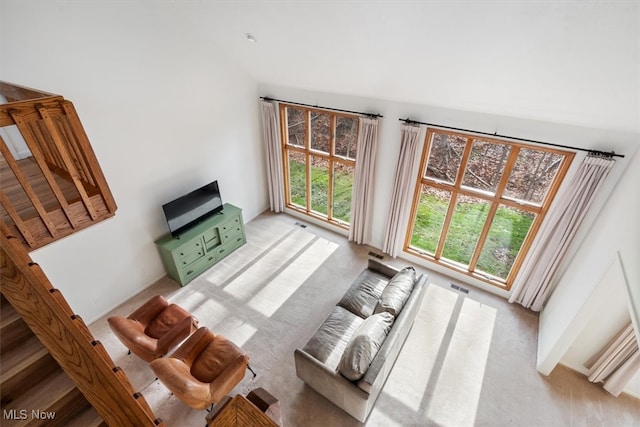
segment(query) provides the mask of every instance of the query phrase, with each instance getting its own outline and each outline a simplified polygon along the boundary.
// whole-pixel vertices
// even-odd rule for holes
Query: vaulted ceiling
[[[640,133],[640,1],[322,1],[250,1],[180,2],[179,10],[211,44],[213,49],[224,54],[260,82],[265,84],[489,113],[599,128]],[[255,43],[247,41],[247,33],[255,37]]]

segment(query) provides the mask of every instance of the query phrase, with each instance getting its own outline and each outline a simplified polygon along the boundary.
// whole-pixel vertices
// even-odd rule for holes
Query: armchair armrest
[[[174,346],[189,336],[197,323],[193,317],[189,316],[178,322],[164,335],[157,340],[157,350],[163,354],[165,354]]]
[[[209,344],[214,339],[214,335],[207,327],[201,327],[187,339],[171,356],[171,357],[179,360],[186,364],[190,368],[197,357]]]
[[[214,402],[214,403],[219,401],[233,389],[245,376],[249,359],[248,355],[242,354],[236,357],[224,370],[209,386],[209,401]]]
[[[110,327],[113,332],[126,347],[142,357],[147,358],[146,352],[153,352],[157,340],[151,338],[144,334],[145,326],[136,320],[118,316],[114,316],[107,319]],[[144,357],[137,351],[139,348],[145,351]]]
[[[167,388],[186,404],[195,409],[205,409],[207,406],[207,401],[210,391],[209,384],[202,383],[193,377],[190,372],[190,367],[181,360],[170,357],[153,360],[150,364],[151,369]]]

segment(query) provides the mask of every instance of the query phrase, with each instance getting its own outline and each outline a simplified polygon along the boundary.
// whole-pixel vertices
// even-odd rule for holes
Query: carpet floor
[[[145,362],[130,354],[109,330],[106,320],[111,315],[127,315],[153,295],[160,294],[194,314],[202,325],[232,340],[249,354],[256,378],[249,372],[233,392],[244,394],[257,387],[263,387],[280,400],[284,426],[357,426],[361,424],[306,385],[296,377],[293,356],[295,348],[302,347],[366,264],[371,247],[350,243],[342,236],[312,225],[302,224],[288,215],[266,213],[246,224],[247,244],[183,288],[168,278],[162,279],[92,324],[89,329],[103,344],[115,362],[125,371],[136,390],[141,391],[157,416],[162,418],[168,426],[203,426],[206,412],[193,410],[183,404],[158,381]],[[470,291],[466,293],[451,289],[452,279],[419,267],[415,268],[429,276],[425,297],[415,323],[367,422],[367,426],[629,426],[640,424],[640,400],[624,395],[616,399],[577,373],[559,365],[548,378],[535,371],[538,316],[497,296],[456,283]],[[382,261],[398,267],[410,264],[401,260],[387,257]]]

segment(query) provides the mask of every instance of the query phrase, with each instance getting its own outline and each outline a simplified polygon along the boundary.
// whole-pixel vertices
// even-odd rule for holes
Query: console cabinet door
[[[164,236],[156,242],[164,266],[169,276],[183,286],[243,245],[246,241],[241,209],[226,203],[222,212],[207,219],[187,230],[178,237]]]

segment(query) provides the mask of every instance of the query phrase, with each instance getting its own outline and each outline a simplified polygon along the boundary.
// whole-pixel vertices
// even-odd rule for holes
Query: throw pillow
[[[336,304],[365,319],[373,314],[378,300],[389,280],[388,277],[381,274],[373,270],[365,269],[352,284],[341,300]]]
[[[394,317],[386,311],[369,317],[360,325],[350,340],[342,355],[338,368],[338,372],[350,380],[355,381],[359,380],[365,374],[385,339],[394,321]]]
[[[416,273],[414,267],[406,267],[399,271],[389,282],[382,292],[375,309],[374,313],[388,312],[394,316],[398,316],[410,294],[411,294],[416,278]]]

